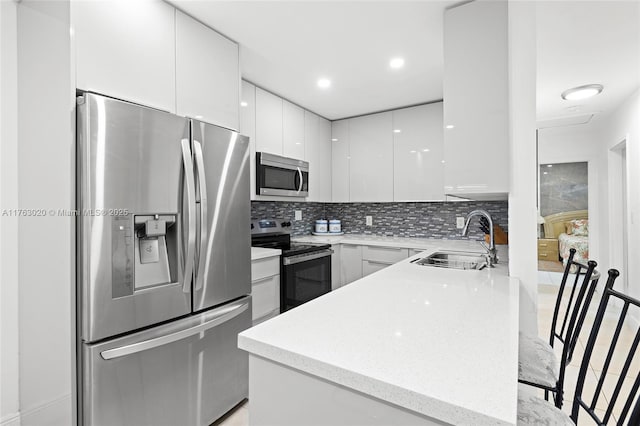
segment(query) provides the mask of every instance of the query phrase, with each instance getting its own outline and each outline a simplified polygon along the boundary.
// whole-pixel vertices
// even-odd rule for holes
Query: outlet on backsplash
[[[294,219],[297,220],[297,221],[302,220],[302,211],[300,210],[295,210],[294,215]]]
[[[456,217],[456,223],[457,229],[462,229],[464,226],[465,222],[465,218],[463,217]]]
[[[366,226],[372,226],[372,216],[367,216],[365,217],[366,221]]]

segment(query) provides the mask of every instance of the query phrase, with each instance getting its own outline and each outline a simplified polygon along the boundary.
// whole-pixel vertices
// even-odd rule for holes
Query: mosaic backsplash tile
[[[345,203],[321,203],[252,201],[252,220],[271,217],[291,220],[293,224],[292,235],[309,235],[314,229],[316,219],[341,219],[343,231],[347,234],[358,234],[403,237],[434,238],[441,239],[466,239],[456,227],[456,217],[464,217],[474,209],[484,209],[490,213],[495,223],[501,226],[504,231],[508,233],[508,201],[475,202],[477,201],[462,202]],[[483,238],[483,233],[479,228],[479,219],[474,217],[469,233],[469,239],[479,240]],[[294,221],[294,210],[302,210],[303,221]],[[365,226],[365,216],[373,216],[373,226]]]

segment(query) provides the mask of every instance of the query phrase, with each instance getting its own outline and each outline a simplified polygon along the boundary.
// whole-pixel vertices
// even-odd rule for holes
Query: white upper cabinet
[[[71,1],[71,18],[76,50],[76,88],[92,91],[168,111],[175,112],[176,103],[175,20],[175,9],[161,0],[139,2],[121,1]]]
[[[305,158],[305,125],[304,110],[288,101],[283,100],[283,117],[282,121],[283,143],[282,155],[284,156],[301,160]]]
[[[443,108],[440,102],[392,111],[393,118],[394,172],[393,180],[394,184],[394,201],[444,201],[443,170],[444,149],[443,142]]]
[[[350,202],[393,201],[393,152],[392,115],[391,111],[354,118],[349,120],[349,151],[350,155],[349,170]]]
[[[339,120],[331,123],[331,141],[332,148],[331,152],[332,174],[331,184],[332,188],[332,201],[337,202],[350,202],[349,191],[349,120]]]
[[[251,190],[250,194],[252,200],[257,199],[255,185],[255,160],[256,162],[255,154],[256,150],[255,145],[256,109],[255,105],[256,93],[256,87],[252,84],[242,80],[241,85],[240,108],[240,127],[239,132],[243,135],[248,136],[250,140],[250,186]]]
[[[195,118],[234,130],[239,130],[239,90],[240,84],[239,61],[239,49],[238,45],[206,26],[177,10],[176,15],[176,78],[177,114]]]
[[[331,193],[332,179],[332,153],[331,130],[331,123],[315,114],[308,111],[304,111],[304,119],[305,145],[306,155],[305,160],[309,162],[310,171],[309,180],[309,192],[308,201],[324,202],[328,202],[332,201]]]
[[[283,151],[283,99],[257,87],[256,92],[256,151],[261,152],[266,152],[278,155],[282,155]]]
[[[506,199],[509,189],[508,100],[507,0],[475,1],[445,11],[444,32],[444,79],[443,84],[445,137],[445,193],[475,199]]]

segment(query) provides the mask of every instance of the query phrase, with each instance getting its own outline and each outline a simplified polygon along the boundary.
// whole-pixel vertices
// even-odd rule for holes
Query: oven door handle
[[[302,254],[288,257],[284,257],[282,262],[284,266],[286,266],[295,264],[320,258],[324,257],[329,256],[334,252],[331,248],[315,252],[306,254]]]

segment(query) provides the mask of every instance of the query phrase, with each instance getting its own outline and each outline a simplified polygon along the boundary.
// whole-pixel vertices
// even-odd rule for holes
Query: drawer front
[[[272,257],[255,260],[252,261],[251,272],[252,272],[251,277],[252,282],[266,277],[275,275],[280,273],[280,256],[276,256]]]
[[[369,260],[379,262],[385,262],[389,264],[392,264],[409,257],[408,250],[407,248],[377,247],[378,246],[363,246],[363,254],[362,256],[363,260]]]
[[[387,267],[390,266],[387,262],[379,262],[375,261],[363,260],[362,262],[362,266],[363,276],[366,276],[370,274],[374,273]]]
[[[252,281],[252,290],[253,310],[252,319],[256,320],[276,310],[279,312],[280,308],[280,274]]]

